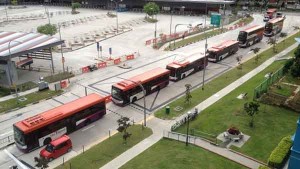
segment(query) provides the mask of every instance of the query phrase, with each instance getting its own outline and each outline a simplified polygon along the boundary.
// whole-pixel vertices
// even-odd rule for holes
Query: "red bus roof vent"
[[[117,83],[117,84],[121,86],[126,87],[130,84],[124,81],[122,81]]]
[[[33,126],[40,123],[40,122],[45,120],[41,115],[38,115],[34,116],[24,120],[23,122],[26,126],[31,127],[29,126]]]

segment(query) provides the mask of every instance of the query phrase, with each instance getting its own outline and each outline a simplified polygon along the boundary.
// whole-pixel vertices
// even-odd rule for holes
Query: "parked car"
[[[45,148],[40,151],[40,157],[42,157],[49,161],[53,161],[52,160],[61,156],[66,153],[71,151],[72,147],[72,143],[70,138],[66,135],[64,135],[50,142]]]

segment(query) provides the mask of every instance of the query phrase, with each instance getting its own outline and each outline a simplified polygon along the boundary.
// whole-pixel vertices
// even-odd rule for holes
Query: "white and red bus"
[[[238,51],[239,47],[239,41],[233,40],[229,40],[225,41],[220,44],[216,45],[212,47],[207,50],[208,54],[208,60],[212,62],[217,62],[229,56],[234,54]]]
[[[53,140],[61,136],[72,132],[90,123],[99,119],[106,114],[106,98],[100,96],[96,94],[91,94],[86,96],[52,109],[18,122],[13,125],[15,143],[19,149],[25,152],[28,152],[40,147],[49,143]]]
[[[282,28],[283,28],[284,18],[282,17],[278,18],[275,18],[267,22],[265,25],[264,35],[270,37],[275,35],[281,32]]]
[[[170,70],[170,80],[175,81],[181,80],[182,79],[194,73],[203,69],[207,66],[208,62],[207,61],[207,57],[206,57],[202,54],[198,53],[187,57],[176,60],[166,66],[167,69]]]
[[[146,95],[148,95],[167,86],[169,83],[169,79],[170,71],[166,69],[162,68],[156,68],[149,71],[145,72],[141,74],[128,79],[129,80],[124,80],[113,85],[111,91],[112,101],[116,104],[120,106],[124,106],[128,104],[132,103],[143,97],[143,92],[139,84],[141,84],[144,88],[146,92]]]
[[[243,30],[239,32],[238,39],[240,48],[241,47],[249,47],[249,46],[259,42],[263,39],[264,26],[256,25],[251,27],[250,27]]]
[[[263,22],[264,20],[265,22],[271,20],[269,19],[273,19],[274,18],[277,11],[277,9],[275,8],[271,8],[267,10],[264,16]]]

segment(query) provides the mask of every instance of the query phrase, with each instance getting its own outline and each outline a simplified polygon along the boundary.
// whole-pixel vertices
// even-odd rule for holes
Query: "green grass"
[[[50,76],[44,77],[44,81],[48,82],[49,83],[58,82],[58,81],[73,77],[74,77],[74,74],[73,74],[69,72],[63,72]]]
[[[205,150],[201,148],[190,144],[186,148],[185,143],[167,139],[161,139],[161,140],[133,159],[121,167],[121,169],[182,169],[239,169],[246,168],[238,164],[213,153]]]
[[[283,82],[290,83],[298,85],[300,85],[300,79],[299,78],[297,79],[298,78],[293,78],[289,72],[284,78],[282,81]]]
[[[254,20],[254,18],[250,16],[250,17],[243,18],[239,20],[236,24],[240,25],[238,24],[242,23],[246,23],[244,24],[246,25],[250,23]]]
[[[18,101],[18,103],[16,98],[7,100],[2,102],[0,102],[0,113],[2,113],[6,111],[20,107],[22,107],[28,104],[36,102],[50,97],[59,94],[63,92],[61,91],[57,91],[47,90],[43,90],[45,91],[36,92],[28,94],[24,96],[18,97],[20,98],[24,97],[28,100],[24,101]]]
[[[190,122],[190,128],[196,130],[214,134],[220,134],[233,125],[241,130],[244,134],[252,136],[250,138],[241,149],[235,147],[234,149],[240,152],[248,155],[262,161],[266,162],[271,152],[276,146],[282,137],[291,134],[293,134],[296,128],[296,122],[299,117],[298,113],[283,108],[261,104],[259,113],[254,118],[254,128],[249,127],[250,117],[244,112],[243,107],[244,103],[251,101],[254,93],[253,91],[256,86],[264,80],[265,73],[274,72],[286,62],[284,61],[276,61],[264,70],[230,93],[211,106],[206,109],[198,116],[196,120]],[[242,93],[248,92],[248,99],[244,100],[237,99],[236,97]],[[185,133],[186,128],[185,124],[177,129],[177,132]]]
[[[280,86],[280,88],[276,87],[277,86],[272,86],[271,88],[271,92],[273,92],[280,95],[288,97],[291,96],[292,92],[297,88],[295,87],[283,84],[279,84]]]
[[[18,91],[22,91],[20,92],[32,89],[37,87],[37,84],[31,81],[30,81],[28,82],[27,82],[17,85]]]
[[[185,113],[206,99],[222,89],[236,80],[252,70],[265,61],[273,56],[277,53],[274,53],[272,47],[259,54],[259,59],[256,63],[255,57],[242,64],[242,69],[235,68],[223,74],[204,85],[204,91],[200,88],[195,89],[191,92],[192,98],[191,104],[184,104],[185,96],[183,96],[170,103],[169,104],[171,111],[168,115],[165,112],[165,108],[161,108],[154,113],[155,116],[162,119],[172,119],[176,117]],[[300,36],[300,31],[294,35],[288,38],[283,42],[277,43],[277,51],[280,52],[295,43],[294,38]],[[180,111],[176,111],[172,110],[177,106],[180,106],[184,108]]]
[[[71,165],[72,169],[98,169],[121,154],[152,134],[152,130],[148,128],[144,128],[143,131],[141,125],[134,125],[129,128],[128,131],[133,134],[131,136],[127,141],[126,145],[123,144],[123,140],[121,132],[114,135],[110,138],[98,144],[86,151],[84,153],[77,156],[66,162],[64,166],[62,165],[61,165],[55,168],[58,169],[69,169],[71,162]]]
[[[188,38],[185,39],[177,42],[175,43],[175,47],[172,43],[171,46],[166,47],[165,50],[173,50],[181,46],[187,45],[187,44],[200,41],[201,40],[205,39],[206,35],[209,39],[209,37],[215,36],[227,31],[228,30],[224,28],[222,29],[216,28],[216,29],[202,34],[198,35]]]

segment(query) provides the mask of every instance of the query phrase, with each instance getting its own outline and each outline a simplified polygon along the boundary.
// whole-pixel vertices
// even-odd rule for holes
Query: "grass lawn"
[[[49,83],[58,82],[58,81],[73,77],[74,77],[74,74],[73,74],[69,72],[63,72],[50,76],[44,77],[44,81],[48,82]]]
[[[143,131],[141,125],[133,125],[135,126],[131,126],[128,130],[132,134],[130,138],[128,140],[126,145],[123,144],[123,140],[121,132],[114,135],[110,138],[104,141],[84,152],[84,154],[81,154],[77,156],[66,162],[64,166],[62,165],[61,165],[55,168],[58,169],[69,169],[70,165],[68,164],[71,163],[71,165],[72,169],[98,169],[121,154],[140,142],[152,134],[152,130],[148,128],[144,128]]]
[[[10,110],[18,107],[22,107],[28,104],[33,103],[39,101],[43,99],[45,99],[58,94],[62,93],[62,91],[55,91],[49,90],[45,90],[43,91],[37,92],[29,94],[28,94],[24,96],[18,97],[20,98],[25,97],[27,100],[20,102],[22,101],[18,101],[18,103],[16,98],[8,100],[1,102],[0,103],[0,113],[2,113],[8,110]]]
[[[238,164],[220,156],[205,150],[201,148],[190,144],[187,148],[184,143],[173,140],[167,139],[161,139],[161,140],[133,159],[121,167],[121,169],[182,169],[239,169],[246,168]]]
[[[283,108],[260,104],[260,111],[254,118],[254,128],[249,127],[250,118],[243,110],[244,103],[252,101],[254,88],[264,80],[266,74],[270,72],[274,72],[286,62],[284,60],[275,62],[260,73],[224,97],[214,104],[203,111],[195,120],[190,123],[190,128],[197,130],[218,135],[219,134],[232,126],[239,128],[244,134],[252,136],[250,138],[241,149],[237,148],[234,149],[257,159],[266,162],[271,152],[282,138],[288,135],[292,135],[295,131],[296,127],[296,122],[299,117],[299,113],[294,112]],[[248,99],[243,100],[237,99],[237,95],[248,92]],[[184,125],[177,129],[177,132],[186,133],[186,126]]]
[[[160,109],[155,112],[155,116],[162,119],[171,119],[185,113],[206,99],[222,89],[236,80],[252,70],[265,61],[275,55],[272,48],[270,48],[259,54],[259,58],[257,62],[255,61],[255,57],[242,64],[242,69],[234,68],[209,82],[205,84],[204,91],[200,88],[195,89],[191,92],[192,98],[191,104],[184,104],[185,96],[183,96],[170,103],[169,104],[171,111],[168,115],[165,112],[165,108]],[[287,47],[295,43],[294,38],[300,36],[300,32],[296,33],[296,34],[277,44],[277,51],[280,52],[284,50]],[[176,111],[172,110],[177,106],[180,106],[184,108],[180,111]],[[253,93],[253,91],[250,92]]]
[[[288,97],[291,96],[292,92],[296,89],[296,87],[283,84],[277,84],[280,85],[280,88],[276,87],[277,86],[272,86],[271,88],[271,92],[281,95]]]

